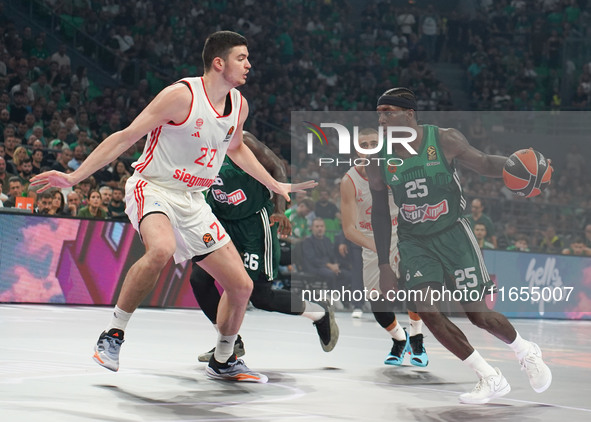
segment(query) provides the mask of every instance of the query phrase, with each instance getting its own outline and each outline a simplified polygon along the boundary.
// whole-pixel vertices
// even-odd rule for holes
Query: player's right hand
[[[35,176],[30,180],[32,186],[41,186],[41,188],[36,192],[41,193],[53,187],[65,188],[73,186],[75,183],[74,179],[71,176],[71,174],[67,174],[54,170],[50,170],[52,171],[45,172]]]
[[[398,292],[398,279],[390,264],[380,264],[379,267],[379,284],[381,292],[384,297],[388,297],[387,292],[393,290]]]

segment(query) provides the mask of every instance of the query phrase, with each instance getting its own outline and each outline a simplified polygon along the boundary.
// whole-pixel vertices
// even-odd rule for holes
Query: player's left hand
[[[289,193],[299,192],[314,188],[319,183],[313,180],[308,181],[294,184],[278,182],[276,187],[271,189],[276,193],[281,195],[289,202],[290,200]]]
[[[280,213],[273,213],[269,218],[270,222],[270,226],[273,226],[276,222],[278,225],[278,233],[281,238],[284,238],[288,236],[292,233],[292,228],[291,223],[288,218],[284,214]]]

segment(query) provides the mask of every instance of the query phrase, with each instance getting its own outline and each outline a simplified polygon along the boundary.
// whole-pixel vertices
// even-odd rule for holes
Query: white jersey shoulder
[[[185,121],[176,124],[171,122],[156,128],[149,134],[142,154],[137,161],[132,164],[136,173],[140,173],[142,178],[165,188],[188,191],[199,191],[208,189],[214,182],[225,157],[228,146],[237,127],[242,106],[242,96],[238,90],[232,88],[229,94],[231,105],[229,113],[221,116],[213,107],[208,98],[203,79],[199,77],[183,79],[177,82],[186,84],[192,95],[191,108]]]
[[[373,229],[371,223],[372,199],[368,179],[364,176],[362,176],[356,167],[353,167],[348,170],[345,177],[349,177],[354,185],[357,214],[356,223],[356,227],[365,234],[373,236]],[[393,229],[392,230],[392,237],[397,236],[397,226],[398,208],[394,202],[392,192],[389,188],[389,203],[392,220]]]

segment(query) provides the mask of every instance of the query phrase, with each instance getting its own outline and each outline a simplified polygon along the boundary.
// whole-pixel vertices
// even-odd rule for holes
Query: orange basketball
[[[553,169],[542,154],[530,148],[517,151],[508,158],[504,166],[503,173],[503,179],[506,186],[517,195],[527,197],[534,197],[540,194],[550,182]]]

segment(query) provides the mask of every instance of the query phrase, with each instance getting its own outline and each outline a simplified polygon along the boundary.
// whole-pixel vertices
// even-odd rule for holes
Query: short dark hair
[[[230,49],[236,46],[248,46],[246,38],[239,34],[231,31],[219,31],[212,34],[206,39],[202,54],[202,56],[205,72],[209,71],[213,61],[216,57],[220,57],[226,61]]]

